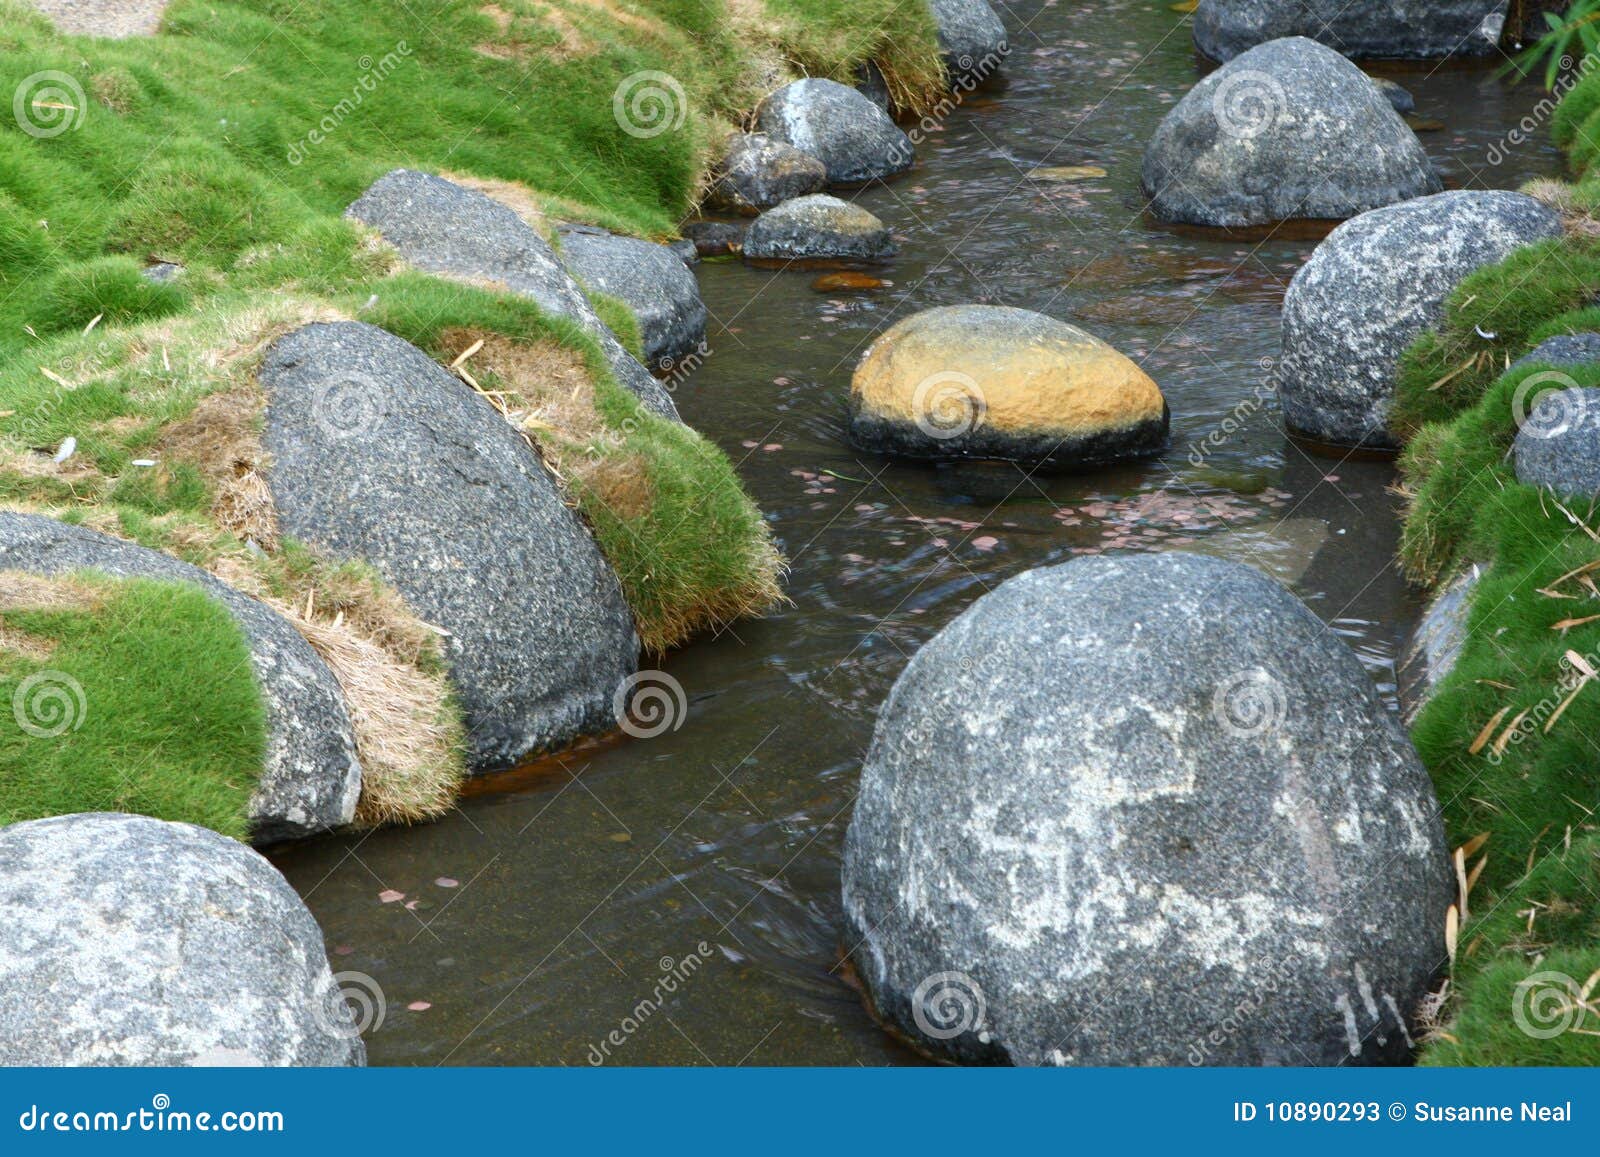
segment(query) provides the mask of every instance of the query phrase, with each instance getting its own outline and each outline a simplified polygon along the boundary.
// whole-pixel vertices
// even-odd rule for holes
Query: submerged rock
[[[895,175],[910,168],[915,159],[915,146],[883,109],[852,88],[824,78],[808,78],[788,84],[766,97],[757,109],[758,126],[765,134],[821,160],[830,184],[858,184]]]
[[[1382,77],[1371,77],[1374,84],[1396,112],[1406,115],[1415,112],[1415,98],[1411,92],[1396,82]]]
[[[1249,566],[1172,552],[1079,560],[1022,574],[984,596],[921,649],[898,679],[879,716],[845,843],[842,886],[847,943],[878,1014],[928,1052],[960,1062],[1077,1065],[1402,1064],[1409,1059],[1418,1004],[1445,963],[1445,911],[1456,895],[1431,782],[1357,658],[1291,594]]]
[[[8,1066],[346,1066],[366,1063],[361,1028],[328,964],[321,931],[300,898],[272,865],[244,845],[203,828],[123,814],[87,813],[20,823],[0,829],[0,962],[0,1064]]]
[[[158,551],[41,515],[0,511],[0,569],[55,576],[92,568],[107,575],[193,583],[227,607],[246,635],[266,714],[267,746],[260,779],[248,808],[253,837],[262,843],[305,836],[347,825],[353,820],[361,788],[361,771],[354,734],[340,686],[331,670],[292,624],[266,605],[238,591],[204,571]]]
[[[1393,449],[1397,442],[1386,426],[1399,356],[1420,333],[1440,321],[1447,295],[1473,270],[1502,260],[1519,247],[1562,234],[1559,214],[1529,196],[1505,191],[1453,191],[1369,212],[1340,226],[1323,241],[1293,279],[1285,297],[1278,388],[1285,420],[1292,429],[1329,443]]]
[[[1054,469],[1073,469],[1155,453],[1165,445],[1169,415],[1160,389],[1134,362],[1087,332],[1045,315],[1008,307],[972,305],[929,309],[905,319],[881,335],[865,353],[853,376],[851,438],[859,447],[898,456],[933,460],[1006,459]]]
[[[746,258],[761,260],[849,259],[876,261],[888,259],[898,251],[887,226],[873,214],[853,204],[825,194],[818,194],[789,201],[762,215],[750,227],[743,241],[743,253]]]
[[[635,670],[639,645],[618,580],[533,449],[489,404],[415,347],[375,327],[358,323],[312,324],[281,338],[266,353],[258,376],[268,400],[263,441],[272,463],[268,480],[283,531],[336,557],[366,561],[403,595],[417,613],[444,631],[447,658],[467,723],[469,770],[481,774],[615,727],[611,704],[616,687]]]
[[[1343,219],[1371,209],[1438,191],[1442,186],[1416,136],[1363,72],[1333,50],[1302,36],[1258,46],[1201,80],[1164,118],[1143,155],[1142,184],[1154,215],[1164,220],[1213,227],[1248,227],[1292,219]]]
[[[1009,45],[1004,24],[987,0],[929,0],[945,68],[952,85],[975,86],[995,76],[1009,51]]]
[[[1294,0],[1200,0],[1194,19],[1194,41],[1201,52],[1214,60],[1228,61],[1257,44],[1287,36],[1312,36],[1347,57],[1421,59],[1492,55],[1498,43],[1507,7],[1506,0]]]
[[[349,217],[375,229],[409,262],[424,271],[458,278],[497,283],[534,300],[543,311],[575,321],[595,338],[618,380],[658,415],[678,418],[670,394],[617,340],[554,253],[550,245],[512,209],[481,193],[428,174],[401,169],[382,176],[346,211]]]
[[[684,223],[681,228],[684,237],[692,243],[700,257],[714,257],[737,253],[742,249],[748,225],[739,222],[708,220],[695,220]]]
[[[753,216],[788,200],[822,191],[827,182],[827,170],[818,158],[791,145],[762,134],[730,134],[724,145],[722,156],[713,169],[713,180],[707,195],[707,204],[714,210]]]
[[[1590,500],[1600,497],[1600,388],[1578,388],[1561,374],[1546,375],[1535,373],[1526,378],[1518,392],[1518,430],[1512,449],[1517,479],[1526,485],[1547,488],[1560,496]],[[1564,380],[1547,380],[1551,375]]]
[[[657,369],[669,369],[678,359],[698,348],[705,340],[707,313],[695,276],[670,248],[632,237],[620,236],[592,226],[566,226],[560,230],[562,262],[586,289],[615,297],[628,306],[638,319],[645,361]]]
[[[1474,564],[1440,587],[1429,603],[1407,644],[1403,657],[1397,665],[1397,685],[1405,724],[1409,727],[1442,681],[1453,669],[1468,638],[1467,625],[1472,594],[1480,577],[1480,569]]]

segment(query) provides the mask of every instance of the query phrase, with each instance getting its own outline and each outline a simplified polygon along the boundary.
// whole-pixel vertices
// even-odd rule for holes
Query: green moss
[[[0,824],[58,814],[101,810],[126,811],[199,824],[242,839],[248,835],[248,804],[259,780],[266,749],[265,713],[244,634],[223,606],[193,585],[86,576],[52,586],[60,597],[40,609],[12,609],[0,614],[0,701],[14,707],[29,726],[0,728]]]
[[[36,321],[38,330],[82,329],[97,317],[112,325],[171,315],[184,309],[188,302],[187,294],[176,284],[154,281],[144,275],[140,264],[127,257],[106,257],[63,267],[50,276],[43,286],[44,305]]]

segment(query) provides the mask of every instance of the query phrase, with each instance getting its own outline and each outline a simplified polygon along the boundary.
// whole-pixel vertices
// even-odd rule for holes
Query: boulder
[[[852,382],[851,440],[862,448],[897,456],[931,460],[1006,459],[1048,469],[1076,469],[1156,453],[1165,445],[1169,418],[1161,390],[1132,360],[1084,330],[1045,315],[1010,307],[971,305],[929,309],[902,320],[880,336],[861,359]]]
[[[676,410],[669,393],[624,347],[601,319],[547,241],[512,209],[478,192],[428,174],[402,169],[383,175],[347,211],[347,216],[380,232],[407,262],[427,272],[466,280],[496,283],[534,300],[542,310],[577,322],[596,339],[618,381],[637,395],[654,412],[676,420]]]
[[[1578,388],[1556,370],[1545,374],[1534,373],[1525,379],[1518,392],[1519,428],[1512,447],[1516,477],[1526,485],[1548,489],[1561,496],[1589,501],[1600,496],[1600,388]]]
[[[742,252],[747,259],[762,260],[849,259],[873,261],[885,260],[895,255],[898,249],[887,226],[869,211],[824,193],[791,200],[759,216],[745,235]]]
[[[761,133],[734,133],[724,143],[722,155],[713,168],[713,180],[707,194],[707,205],[714,210],[753,216],[788,200],[823,191],[827,181],[826,167],[815,156]]]
[[[952,87],[973,88],[995,76],[1009,51],[1007,34],[1003,23],[987,0],[929,0],[947,76]]]
[[[1415,98],[1411,92],[1396,82],[1383,77],[1371,77],[1373,83],[1396,111],[1404,116],[1415,112]]]
[[[1194,19],[1194,41],[1201,52],[1214,60],[1228,61],[1256,45],[1286,36],[1311,36],[1350,58],[1425,59],[1488,56],[1496,50],[1505,18],[1508,0],[1336,0],[1200,0]]]
[[[818,158],[824,164],[828,183],[852,185],[888,177],[909,170],[915,159],[915,146],[885,111],[855,89],[825,78],[809,78],[789,83],[766,97],[757,108],[758,128],[768,136]]]
[[[560,231],[562,262],[587,290],[609,295],[625,303],[638,319],[645,361],[655,369],[670,370],[679,359],[701,347],[706,336],[707,312],[695,277],[678,254],[668,247],[631,237],[615,235],[593,226],[564,226]]]
[[[1453,191],[1372,211],[1341,225],[1325,239],[1293,279],[1284,300],[1278,388],[1285,421],[1292,429],[1327,443],[1392,449],[1398,443],[1385,426],[1399,356],[1417,336],[1440,320],[1447,295],[1473,270],[1501,261],[1517,248],[1562,233],[1559,215],[1533,198],[1507,191]]]
[[[885,76],[876,61],[869,60],[864,62],[858,67],[855,86],[860,93],[892,117],[894,111],[892,98]]]
[[[1403,721],[1409,728],[1443,679],[1451,672],[1468,637],[1467,627],[1472,593],[1480,577],[1479,567],[1474,564],[1440,587],[1430,601],[1409,640],[1396,671]]]
[[[1513,362],[1511,368],[1540,364],[1558,368],[1595,363],[1600,363],[1600,334],[1592,331],[1554,336],[1541,342],[1527,354]]]
[[[157,551],[41,515],[0,511],[0,568],[52,576],[89,569],[116,577],[135,577],[193,583],[227,607],[249,640],[253,667],[266,711],[267,749],[261,777],[249,806],[253,838],[264,843],[309,835],[352,823],[361,787],[361,771],[353,730],[337,678],[301,634],[277,612],[200,569]]]
[[[845,843],[842,884],[846,942],[878,1016],[929,1053],[958,1062],[1075,1065],[1317,1065],[1406,1063],[1415,1038],[1415,1011],[1445,963],[1444,919],[1456,892],[1430,778],[1356,657],[1284,588],[1243,564],[1175,552],[1086,558],[1016,576],[981,598],[913,656],[881,709]]]
[[[268,482],[284,532],[333,556],[370,563],[426,620],[444,630],[447,658],[469,731],[469,770],[485,773],[615,726],[611,705],[616,687],[635,670],[639,643],[618,580],[533,449],[489,404],[421,351],[380,329],[357,322],[309,325],[278,340],[266,353],[257,376],[268,400],[263,441],[271,459]]]
[[[1362,71],[1339,54],[1310,39],[1294,36],[1252,49],[1200,81],[1162,120],[1144,154],[1141,178],[1153,214],[1162,220],[1212,227],[1247,227],[1294,219],[1343,219],[1377,207],[1439,191],[1441,184],[1415,134]]]
[[[358,1022],[329,966],[321,932],[305,905],[275,868],[251,849],[204,828],[124,814],[88,813],[41,819],[0,828],[0,986],[0,1066],[348,1066],[366,1063]]]
[[[692,220],[684,223],[681,228],[684,237],[694,245],[698,256],[703,257],[723,256],[741,251],[748,227],[746,223],[714,220]]]

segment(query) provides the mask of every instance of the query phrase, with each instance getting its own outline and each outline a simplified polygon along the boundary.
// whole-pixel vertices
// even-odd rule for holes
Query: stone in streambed
[[[1369,212],[1339,226],[1318,247],[1290,283],[1283,304],[1282,353],[1276,376],[1285,421],[1293,430],[1331,444],[1392,449],[1398,443],[1386,426],[1398,358],[1415,338],[1441,319],[1448,294],[1475,269],[1499,262],[1520,247],[1562,234],[1561,218],[1555,211],[1526,195],[1505,191],[1453,191]]]
[[[381,329],[358,323],[311,324],[280,339],[267,351],[257,377],[268,399],[263,441],[272,462],[267,478],[284,532],[335,557],[362,560],[373,566],[424,619],[447,632],[444,649],[467,724],[469,770],[483,773],[615,727],[612,694],[637,665],[638,641],[617,578],[532,447],[488,403],[421,351]]]
[[[930,1053],[959,1062],[1074,1065],[1318,1065],[1407,1063],[1415,1037],[1417,1007],[1445,963],[1444,918],[1456,894],[1432,786],[1423,766],[1357,658],[1292,594],[1248,566],[1178,552],[1088,558],[1025,573],[984,596],[913,656],[881,709],[844,846],[845,940],[878,1015]]]
[[[1506,0],[1263,0],[1201,0],[1194,17],[1193,36],[1198,49],[1213,60],[1228,61],[1252,47],[1277,38],[1300,35],[1316,38],[1347,57],[1423,59],[1485,56],[1494,53],[1503,26],[1507,5]]]
[[[707,204],[714,210],[753,216],[788,200],[822,191],[827,182],[827,170],[821,161],[811,154],[763,134],[734,133],[724,143],[722,156],[713,168],[713,180],[707,195]]]
[[[1383,77],[1370,77],[1373,83],[1398,114],[1407,115],[1415,113],[1415,98],[1411,92],[1396,82]]]
[[[125,814],[85,813],[19,823],[0,830],[0,961],[0,1066],[348,1066],[366,1063],[360,1028],[327,961],[321,932],[305,905],[275,868],[251,849],[205,828]]]
[[[1344,219],[1371,209],[1439,191],[1441,184],[1416,136],[1363,72],[1335,51],[1304,37],[1292,37],[1256,47],[1200,81],[1163,119],[1145,152],[1140,179],[1154,215],[1163,220],[1212,227],[1249,227],[1293,219]]]
[[[1589,502],[1600,496],[1600,388],[1579,388],[1557,370],[1543,374],[1535,373],[1526,378],[1519,392],[1534,395],[1519,402],[1519,427],[1512,449],[1517,479],[1526,485],[1548,489],[1560,496]]]
[[[756,113],[760,131],[822,161],[828,183],[852,185],[892,176],[910,168],[915,159],[915,147],[884,110],[852,88],[824,78],[808,78],[787,84],[763,99]]]
[[[715,257],[738,253],[742,249],[748,225],[741,222],[710,220],[694,220],[682,224],[681,229],[684,236],[694,247],[699,257]]]
[[[971,88],[995,76],[1009,51],[1007,34],[1003,23],[987,0],[928,0],[947,76],[952,86]]]
[[[354,734],[340,686],[331,670],[295,627],[270,607],[242,593],[203,570],[155,550],[41,515],[0,511],[0,569],[52,576],[90,569],[107,575],[192,583],[227,607],[248,639],[254,671],[266,712],[267,746],[261,776],[248,806],[253,838],[264,843],[310,835],[352,823],[361,788],[361,771]]]
[[[346,211],[349,217],[376,230],[411,264],[429,273],[502,285],[535,301],[542,310],[575,321],[596,340],[617,379],[658,415],[678,418],[670,394],[625,348],[601,319],[570,273],[563,267],[550,245],[517,212],[484,194],[427,174],[400,168],[381,177]]]
[[[881,335],[863,356],[852,381],[850,439],[860,447],[896,456],[932,460],[1005,459],[1053,469],[1076,469],[1156,453],[1165,445],[1169,415],[1160,389],[1134,362],[1084,330],[1044,315],[1010,307],[971,305],[929,309],[903,320]]]
[[[746,258],[757,260],[817,260],[826,259],[880,261],[894,256],[898,249],[885,223],[865,209],[823,193],[791,200],[758,217],[745,235],[742,252]]]
[[[606,294],[624,302],[638,319],[645,362],[657,369],[669,369],[680,359],[700,347],[706,336],[707,313],[695,276],[672,249],[633,237],[619,236],[594,226],[572,225],[561,227],[562,262],[587,290]]]

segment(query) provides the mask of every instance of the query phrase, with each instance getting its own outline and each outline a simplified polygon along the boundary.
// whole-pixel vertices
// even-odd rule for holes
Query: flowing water
[[[385,1018],[366,1032],[373,1064],[879,1064],[917,1061],[871,1022],[838,970],[840,847],[876,709],[912,652],[981,594],[1017,572],[1094,551],[1186,547],[1253,562],[1292,584],[1392,697],[1394,656],[1417,607],[1392,564],[1396,536],[1391,463],[1312,456],[1283,437],[1268,386],[1283,288],[1314,242],[1181,236],[1144,219],[1136,180],[1144,141],[1199,74],[1185,24],[1161,1],[1009,4],[1014,47],[1004,84],[970,99],[924,140],[915,172],[857,198],[900,234],[903,254],[880,274],[893,284],[872,292],[819,292],[805,274],[706,262],[697,270],[713,320],[706,363],[676,391],[683,417],[730,453],[792,562],[787,609],[688,646],[662,664],[687,697],[676,731],[594,746],[550,761],[509,789],[475,795],[435,825],[309,842],[274,855],[325,929],[336,970],[383,992]],[[1139,361],[1164,389],[1173,411],[1172,449],[1162,460],[1077,478],[1034,478],[1013,467],[930,468],[859,455],[842,439],[850,371],[871,337],[916,309],[973,301],[1041,310],[1090,329]],[[1511,187],[1559,168],[1542,128],[1497,167],[1485,159],[1539,98],[1532,86],[1506,91],[1485,70],[1391,72],[1418,95],[1418,114],[1444,123],[1421,137],[1452,187]],[[1034,169],[1071,166],[1104,170],[1106,175],[1038,181]]]

